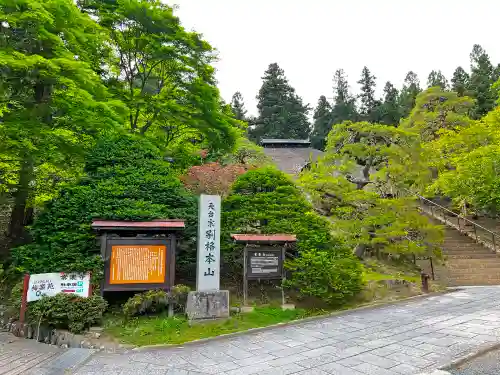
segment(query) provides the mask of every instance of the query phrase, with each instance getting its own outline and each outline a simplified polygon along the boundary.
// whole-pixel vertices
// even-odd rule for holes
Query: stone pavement
[[[64,375],[70,372],[89,358],[93,351],[86,349],[73,349],[65,350],[55,346],[38,343],[33,340],[28,340],[20,339],[6,332],[0,332],[0,375]]]
[[[406,302],[390,306],[355,311],[337,316],[214,341],[166,349],[134,350],[120,354],[97,353],[78,370],[69,373],[77,375],[160,375],[200,375],[209,374],[242,375],[254,374],[265,375],[297,374],[304,375],[376,375],[380,374],[387,375],[429,373],[452,360],[499,341],[500,337],[500,287],[471,287],[454,293]]]

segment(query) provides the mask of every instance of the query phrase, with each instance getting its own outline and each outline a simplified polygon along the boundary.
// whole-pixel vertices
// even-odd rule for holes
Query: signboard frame
[[[244,247],[243,272],[243,303],[245,307],[247,305],[248,293],[248,282],[252,280],[256,280],[260,282],[260,280],[281,280],[281,281],[285,280],[286,276],[284,268],[284,262],[286,258],[286,244],[281,245],[280,247],[276,247],[268,245],[254,245],[248,244]],[[280,269],[280,276],[274,274],[261,277],[254,276],[248,274],[248,270],[250,267],[249,259],[250,261],[249,252],[265,252],[266,250],[276,252],[280,254],[280,257],[278,259],[278,265]],[[282,304],[285,305],[285,297],[283,287],[281,287],[282,299]]]
[[[282,279],[284,275],[284,247],[279,248],[271,246],[267,246],[251,247],[246,246],[244,258],[245,258],[246,276],[247,280],[275,280]],[[252,257],[251,253],[265,253],[267,252],[271,253],[276,253],[278,258],[278,274],[274,273],[266,274],[253,274],[250,272],[251,268],[251,261]]]
[[[119,291],[141,291],[155,289],[160,289],[169,290],[175,283],[175,237],[172,233],[170,236],[162,238],[140,237],[131,237],[107,238],[104,250],[104,277],[101,289],[102,292]],[[162,245],[166,247],[165,268],[165,279],[163,283],[124,283],[122,284],[110,283],[112,246],[135,246]]]

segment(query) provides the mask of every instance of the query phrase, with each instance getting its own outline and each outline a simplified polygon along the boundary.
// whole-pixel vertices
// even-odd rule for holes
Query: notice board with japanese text
[[[105,261],[105,274],[104,291],[114,291],[160,289],[165,289],[173,287],[175,271],[175,253],[172,244],[172,240],[168,238],[161,239],[143,238],[121,238],[119,239],[109,239],[106,244]]]

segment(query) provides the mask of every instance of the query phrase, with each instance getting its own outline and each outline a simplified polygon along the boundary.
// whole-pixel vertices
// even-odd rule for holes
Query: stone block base
[[[186,312],[189,320],[202,320],[226,318],[229,318],[229,291],[225,290],[219,291],[202,291],[204,292],[195,291],[189,292],[187,300]]]

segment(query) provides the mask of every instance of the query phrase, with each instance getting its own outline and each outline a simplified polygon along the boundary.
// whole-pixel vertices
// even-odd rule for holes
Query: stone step
[[[455,260],[456,261],[451,261],[447,263],[447,267],[454,272],[455,270],[472,269],[476,271],[483,270],[486,272],[490,272],[490,270],[495,269],[500,269],[500,261],[490,263],[486,262],[481,263],[477,262],[473,263],[462,262],[458,262]],[[471,260],[466,260],[469,261],[473,261]]]
[[[475,241],[469,242],[457,240],[449,241],[450,240],[445,240],[442,245],[442,246],[447,247],[476,247],[483,248],[485,247],[481,244],[474,242]]]
[[[466,259],[485,259],[496,258],[499,256],[498,255],[492,252],[475,252],[459,251],[449,252],[443,251],[443,255],[449,258]]]
[[[451,286],[471,286],[490,285],[500,285],[500,279],[498,280],[457,280],[449,279],[448,281],[448,285]]]

